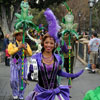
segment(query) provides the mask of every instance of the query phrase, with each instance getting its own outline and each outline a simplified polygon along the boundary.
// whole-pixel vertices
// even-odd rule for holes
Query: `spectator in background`
[[[6,48],[9,43],[9,34],[6,34],[4,40],[4,50],[3,48],[4,52]]]
[[[98,33],[94,32],[93,31],[92,38],[89,42],[88,48],[88,52],[90,55],[90,62],[92,69],[90,72],[91,73],[95,73],[96,66],[98,58],[98,49],[100,45],[100,39],[97,38],[97,34]]]
[[[86,68],[85,69],[89,71],[91,70],[91,66],[89,58],[90,58],[90,54],[88,52],[88,63]],[[89,44],[87,45],[89,46]],[[88,48],[89,48],[90,47],[88,47]]]
[[[91,70],[90,57],[89,51],[88,53],[88,63],[86,68],[85,69],[89,71]],[[88,37],[90,41],[92,39],[92,35],[90,38]],[[88,50],[89,48],[89,42],[88,44]]]
[[[3,52],[4,51],[5,52],[7,45],[8,47],[9,41],[9,34],[6,34],[3,42],[4,44]],[[5,55],[5,65],[7,65],[7,61],[6,54]]]
[[[5,57],[6,61],[5,64],[6,66],[10,66],[10,56],[8,52],[8,44],[5,50]]]

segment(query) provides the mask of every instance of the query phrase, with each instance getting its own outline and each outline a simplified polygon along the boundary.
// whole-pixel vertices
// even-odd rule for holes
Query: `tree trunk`
[[[4,35],[8,33],[10,33],[7,22],[6,9],[6,8],[2,3],[1,8],[1,22],[2,20],[1,24],[1,28],[4,34]]]
[[[20,7],[19,4],[15,4],[18,6],[13,6],[12,18],[11,25],[11,31],[15,30],[14,29],[14,25],[16,22],[16,18],[15,13],[17,13],[18,12]]]
[[[11,28],[11,10],[10,6],[12,5],[8,5],[6,6],[7,10],[6,8],[7,21],[9,29],[9,31],[11,31],[10,26]]]

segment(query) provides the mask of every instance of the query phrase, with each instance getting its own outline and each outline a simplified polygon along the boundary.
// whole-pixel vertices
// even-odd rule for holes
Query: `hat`
[[[14,36],[20,33],[23,33],[23,30],[21,29],[17,30],[15,30],[13,34],[13,36]]]

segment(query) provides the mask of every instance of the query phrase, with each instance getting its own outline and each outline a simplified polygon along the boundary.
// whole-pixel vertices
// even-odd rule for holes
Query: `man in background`
[[[98,58],[98,49],[100,45],[100,39],[97,38],[97,33],[95,31],[92,35],[92,38],[89,42],[88,48],[88,52],[90,55],[90,62],[92,69],[90,72],[91,73],[95,73],[96,66]]]

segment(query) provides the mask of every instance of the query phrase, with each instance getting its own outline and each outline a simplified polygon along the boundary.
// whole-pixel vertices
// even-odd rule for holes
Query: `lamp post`
[[[91,33],[92,23],[92,9],[95,2],[95,0],[89,0],[88,4],[89,2],[90,14],[89,27],[89,37],[91,37]]]
[[[81,33],[80,22],[81,14],[79,10],[78,14],[79,20],[79,25],[78,32],[79,30],[79,35],[81,35]]]

